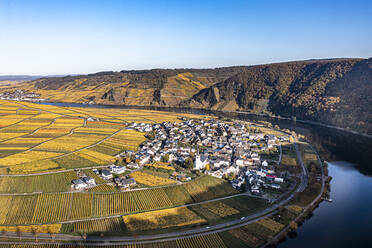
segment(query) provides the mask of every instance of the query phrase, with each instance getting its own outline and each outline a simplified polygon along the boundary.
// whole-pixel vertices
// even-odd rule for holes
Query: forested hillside
[[[160,69],[135,71],[103,72],[92,74],[76,76],[42,78],[15,86],[6,86],[0,87],[0,92],[9,92],[19,89],[40,94],[42,98],[50,101],[107,104],[144,105],[202,108],[233,111],[237,110],[268,113],[284,116],[316,121],[341,127],[346,127],[366,133],[372,134],[372,99],[372,58],[370,59],[337,59],[298,61],[254,66],[243,66],[208,69]]]
[[[202,90],[185,103],[186,106],[224,110],[235,110],[261,112],[268,112],[279,115],[317,121],[342,127],[347,127],[367,133],[372,133],[372,102],[371,98],[372,92],[372,59],[365,60],[351,59],[338,59],[336,60],[324,60],[293,62],[264,65],[250,67],[228,79]]]

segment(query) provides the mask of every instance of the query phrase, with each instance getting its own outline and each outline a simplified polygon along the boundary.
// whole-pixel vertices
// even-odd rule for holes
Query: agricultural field
[[[220,247],[222,248],[227,247],[223,241],[219,234],[210,234],[208,235],[198,236],[190,238],[180,239],[177,240],[177,247],[182,248],[187,248],[191,247],[195,248],[214,247]]]
[[[175,169],[174,167],[170,166],[169,167],[169,163],[157,162],[150,164],[146,164],[145,167],[152,169],[152,168],[157,169],[163,170],[174,171]]]
[[[132,173],[129,175],[137,181],[135,182],[148,186],[160,186],[173,184],[177,183],[175,182],[177,181],[166,178],[158,176],[148,173],[141,171],[136,171]]]
[[[201,218],[196,214],[192,211],[185,207],[181,207],[179,208],[174,208],[154,211],[143,213],[128,215],[123,216],[124,222],[128,230],[133,232],[140,231],[156,229],[163,229],[172,227],[176,227],[187,226],[205,223],[205,220]]]
[[[89,192],[118,192],[119,190],[115,186],[107,184],[101,184],[89,189]]]
[[[236,217],[245,216],[256,212],[268,207],[267,201],[261,199],[244,196],[238,196],[232,198],[195,205],[188,207],[202,217],[208,220],[209,223],[216,223],[221,221],[230,217]]]
[[[232,188],[230,184],[223,180],[210,176],[203,176],[196,179],[191,182],[183,184],[183,186],[186,190],[196,202],[213,199],[227,195],[236,194],[239,192]]]
[[[16,226],[0,226],[0,231],[13,232],[23,232],[30,233],[34,232],[39,233],[59,233],[61,228],[62,224],[44,224],[42,225],[36,225],[20,226],[22,225]]]
[[[71,172],[57,173],[40,175],[30,176],[0,176],[0,193],[20,193],[43,192],[52,192],[69,191],[71,187],[71,181],[78,178],[75,172],[69,171]]]
[[[138,184],[147,188],[136,188],[123,192],[94,173],[89,167],[106,166],[116,162],[116,155],[126,150],[135,151],[146,139],[145,134],[128,128],[130,122],[156,123],[165,121],[180,122],[182,117],[201,117],[193,115],[144,110],[124,109],[61,107],[43,104],[0,101],[0,229],[9,232],[69,233],[74,235],[111,233],[134,234],[153,232],[163,229],[178,229],[213,224],[254,213],[268,206],[268,201],[241,195],[221,200],[215,198],[239,194],[227,181],[210,176],[203,175],[183,184],[168,178],[179,167],[160,162],[148,164],[140,171],[128,171]],[[121,247],[241,247],[259,247],[271,236],[283,229],[291,217],[301,212],[302,208],[294,204],[287,210],[288,219],[265,218],[255,223],[222,233],[203,235],[160,243],[131,245]],[[72,192],[71,181],[78,178],[78,173],[93,177],[98,185],[81,192]],[[284,147],[282,165],[295,167],[297,162],[293,147]],[[303,153],[306,161],[316,161],[313,153],[304,146]],[[202,87],[190,78],[189,82],[196,87]],[[66,247],[51,244],[46,247]],[[180,74],[176,77],[188,77]]]
[[[93,192],[73,193],[43,193],[27,195],[0,195],[0,224],[32,224],[55,223],[63,221],[82,219],[94,217],[102,217],[128,214],[138,212],[156,210],[165,208],[169,208],[185,204],[195,202],[195,198],[187,191],[184,184],[165,187],[130,191],[126,192],[115,192],[112,188],[103,190],[111,192],[100,192],[93,190]],[[12,188],[8,186],[2,186],[3,190],[14,191],[28,191],[47,188],[51,191],[59,189],[54,186],[47,187],[52,183],[53,176],[67,185],[65,180],[76,177],[71,173],[57,173],[52,175],[37,175],[33,180],[33,188],[26,189],[26,185]],[[224,191],[220,191],[211,190],[212,194],[207,194],[210,197],[224,196],[235,191]],[[191,181],[186,185],[207,185],[211,183],[208,179],[208,183],[204,182],[206,178],[199,180]],[[217,179],[212,185],[219,184],[223,180]],[[234,207],[230,206],[232,212]],[[241,211],[238,207],[237,211]]]
[[[61,233],[107,233],[107,232],[111,233],[115,233],[123,231],[123,223],[122,218],[108,218],[106,219],[101,219],[85,221],[81,221],[73,223],[63,224],[61,228]]]

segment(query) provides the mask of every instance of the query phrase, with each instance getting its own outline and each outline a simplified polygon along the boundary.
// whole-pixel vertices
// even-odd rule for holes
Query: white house
[[[111,172],[111,173],[120,174],[124,173],[125,171],[125,167],[121,166],[114,165],[110,166]]]
[[[132,163],[128,163],[127,166],[129,168],[134,169],[138,169],[139,167],[137,163],[131,162]]]
[[[91,177],[84,177],[82,178],[83,182],[84,182],[89,186],[95,186],[96,184],[95,179]]]
[[[72,181],[74,189],[77,190],[81,190],[85,189],[88,185],[80,179],[76,179]]]
[[[274,182],[283,183],[284,181],[284,179],[282,178],[276,177],[275,179],[274,177]]]
[[[114,177],[113,176],[111,172],[107,170],[102,170],[101,173],[102,178],[108,180],[106,179],[110,179]]]

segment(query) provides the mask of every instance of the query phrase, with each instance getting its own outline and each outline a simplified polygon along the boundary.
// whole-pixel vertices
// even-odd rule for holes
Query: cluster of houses
[[[5,100],[24,101],[43,101],[46,99],[41,99],[39,94],[32,93],[24,91],[20,89],[18,89],[12,92],[8,92],[0,93],[0,99]]]
[[[165,122],[156,124],[134,123],[129,124],[128,128],[143,132],[152,132],[153,138],[142,144],[137,152],[128,151],[120,155],[134,157],[133,161],[127,165],[129,168],[136,169],[140,168],[146,164],[158,161],[162,161],[184,165],[186,161],[192,159],[193,163],[193,169],[198,170],[215,177],[222,178],[235,178],[235,180],[231,180],[232,186],[239,189],[244,183],[249,186],[252,193],[261,193],[262,188],[280,188],[279,184],[283,180],[275,176],[275,166],[269,166],[268,162],[261,159],[260,153],[274,149],[279,150],[275,147],[283,140],[289,138],[285,136],[277,137],[274,135],[268,135],[251,131],[257,129],[251,129],[246,123],[238,121],[228,123],[217,119],[202,120],[198,119],[183,119],[182,123],[172,122]]]
[[[89,188],[96,186],[96,183],[94,178],[85,175],[83,176],[82,176],[78,179],[72,180],[72,186],[74,190],[81,191],[86,189]]]
[[[120,177],[114,179],[114,174],[118,175],[123,174],[126,170],[127,169],[123,166],[115,165],[111,165],[107,168],[103,169],[93,169],[94,173],[99,176],[103,179],[109,182],[115,182],[119,187],[123,187],[126,189],[128,188],[126,184],[118,183],[117,181]],[[79,179],[72,180],[72,184],[71,187],[75,190],[80,191],[85,190],[89,188],[91,188],[97,185],[94,178],[87,176],[86,176],[84,172],[78,171]],[[132,184],[129,185],[133,185],[133,182]]]

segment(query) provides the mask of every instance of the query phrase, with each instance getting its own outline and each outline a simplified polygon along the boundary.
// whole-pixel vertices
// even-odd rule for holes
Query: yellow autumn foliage
[[[13,232],[25,232],[30,233],[34,232],[39,233],[59,233],[61,228],[62,224],[44,224],[42,225],[32,225],[12,226],[0,226],[0,231]]]
[[[134,178],[136,181],[138,183],[150,186],[156,186],[174,184],[175,182],[175,181],[170,179],[157,176],[153,175],[140,171],[136,171],[130,174],[130,176]]]
[[[154,211],[136,214],[123,216],[123,220],[127,228],[131,231],[147,230],[163,228],[176,227],[205,223],[205,219],[200,218],[197,214],[185,207],[178,208],[174,208]]]
[[[26,152],[14,154],[7,157],[1,158],[0,159],[0,165],[5,166],[13,166],[19,164],[45,159],[58,156],[62,154],[62,153],[51,152],[39,151],[26,151]]]

